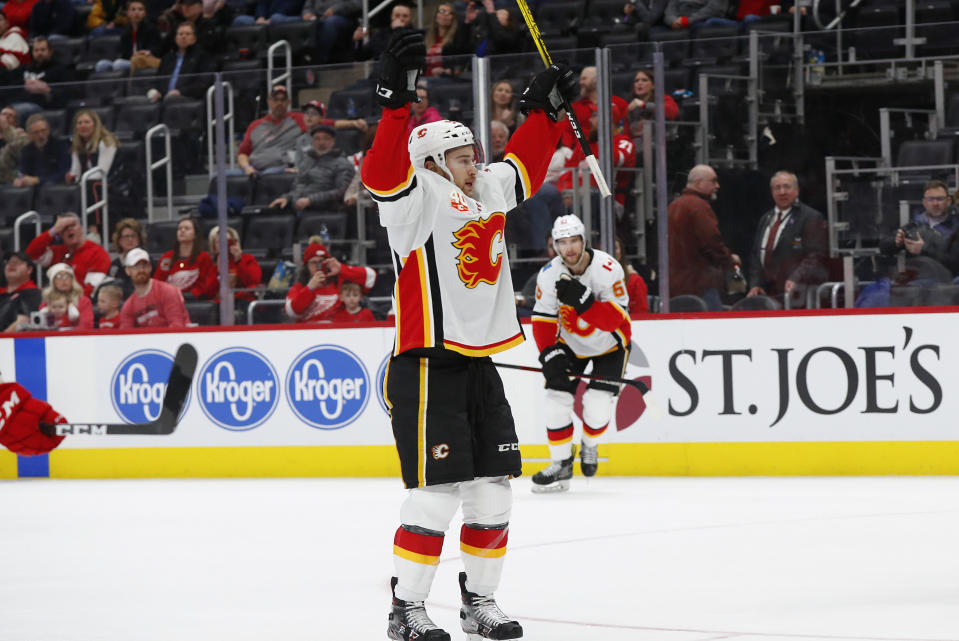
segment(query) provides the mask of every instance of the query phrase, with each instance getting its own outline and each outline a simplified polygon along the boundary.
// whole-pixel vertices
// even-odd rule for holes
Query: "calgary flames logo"
[[[585,323],[581,323],[579,317],[571,306],[565,305],[560,305],[559,312],[560,322],[563,328],[569,333],[583,337],[588,337],[596,331],[594,327]]]
[[[461,251],[457,257],[459,277],[468,289],[474,288],[481,283],[496,284],[502,264],[502,256],[504,249],[504,241],[503,232],[506,220],[504,212],[495,212],[488,218],[468,222],[453,234],[457,241],[451,244]]]

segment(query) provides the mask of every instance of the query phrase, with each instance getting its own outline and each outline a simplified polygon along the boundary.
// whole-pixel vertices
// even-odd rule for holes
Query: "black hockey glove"
[[[583,284],[578,280],[571,278],[565,278],[557,281],[556,286],[557,297],[563,304],[571,306],[576,311],[577,315],[582,315],[592,306],[595,301],[595,297],[590,288]]]
[[[425,67],[426,49],[422,30],[400,30],[393,36],[380,58],[380,70],[376,86],[376,97],[378,104],[388,108],[401,108],[411,102],[419,102],[416,92],[416,83],[420,70]]]
[[[539,360],[542,366],[543,375],[546,380],[545,388],[569,392],[571,388],[575,386],[575,382],[570,380],[568,373],[571,369],[569,348],[565,345],[560,343],[556,343],[542,350],[539,356]]]
[[[555,63],[535,76],[533,80],[523,93],[518,104],[523,113],[528,115],[531,109],[542,109],[554,122],[558,120],[558,111],[564,107],[564,101],[571,102],[579,97],[579,87],[577,78],[565,63]]]

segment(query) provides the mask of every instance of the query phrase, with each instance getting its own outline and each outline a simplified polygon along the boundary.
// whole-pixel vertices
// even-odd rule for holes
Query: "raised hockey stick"
[[[567,373],[571,377],[587,380],[594,380],[602,382],[631,385],[640,391],[644,396],[650,392],[649,388],[644,382],[640,381],[617,377],[587,374]],[[542,373],[542,369],[535,367],[522,365],[501,363],[493,361],[496,367]]]
[[[154,421],[146,423],[67,423],[54,425],[41,423],[40,430],[49,436],[78,435],[167,435],[173,433],[179,420],[179,416],[191,387],[193,377],[197,364],[197,352],[191,344],[185,343],[178,348],[170,371],[159,417]]]
[[[602,196],[607,197],[611,195],[611,191],[595,157],[582,130],[581,125],[568,100],[564,99],[564,104],[570,124],[585,156],[586,161],[595,180]],[[543,40],[537,25],[525,0],[517,0],[517,4],[546,68],[552,64],[552,60]]]

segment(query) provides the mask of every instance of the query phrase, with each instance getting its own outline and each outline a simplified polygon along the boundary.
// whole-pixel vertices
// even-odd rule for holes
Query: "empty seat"
[[[97,101],[101,104],[109,104],[117,98],[125,95],[129,76],[128,72],[116,71],[92,73],[85,83],[85,96],[88,101]]]
[[[245,175],[230,175],[226,176],[226,192],[228,198],[241,198],[245,204],[251,204],[253,200],[254,182],[249,176]],[[218,189],[218,176],[213,176],[210,181],[208,189],[208,194],[216,194]]]
[[[861,7],[857,16],[855,25],[857,29],[852,37],[856,50],[857,57],[864,59],[877,59],[893,57],[901,54],[901,49],[892,42],[903,35],[899,13],[899,7],[892,3],[875,2]]]
[[[654,45],[649,51],[654,51],[657,47],[661,47],[666,65],[671,66],[677,65],[688,57],[690,46],[689,34],[683,31],[664,31],[656,31],[650,34],[650,42]],[[647,65],[652,58],[652,53],[650,53],[649,58],[646,62]]]
[[[20,215],[34,208],[34,186],[15,187],[6,185],[0,186],[0,216],[6,220],[6,224],[11,226],[16,218]]]
[[[956,37],[956,24],[951,24],[955,18],[952,6],[947,0],[923,0],[916,3],[916,36],[926,38],[926,43],[918,47],[918,55],[925,56],[951,55],[959,52],[959,44]]]
[[[159,123],[159,105],[154,103],[144,104],[126,104],[120,107],[114,127],[114,133],[119,137],[127,139],[142,139],[147,130]]]
[[[195,132],[198,136],[203,132],[204,126],[205,106],[203,102],[198,100],[179,100],[165,103],[163,107],[161,121],[169,127],[172,135],[183,132]]]
[[[295,174],[281,173],[267,174],[258,176],[255,188],[255,192],[251,200],[247,200],[248,203],[261,206],[268,206],[272,201],[286,193],[290,192],[296,177]]]
[[[59,38],[51,41],[50,45],[52,49],[52,58],[54,62],[71,68],[75,66],[81,59],[86,50],[87,42],[85,37],[77,38]]]
[[[724,62],[737,54],[739,49],[738,26],[705,26],[698,30],[697,35],[691,46],[690,56],[685,62],[689,65],[712,65]]]
[[[347,212],[332,212],[330,213],[313,213],[302,216],[297,229],[295,239],[303,244],[312,236],[322,236],[324,228],[330,239],[345,239],[347,235]]]
[[[585,3],[578,0],[558,0],[560,1],[542,2],[536,12],[536,23],[544,37],[550,35],[568,35],[572,28],[581,22]]]
[[[262,215],[252,216],[248,222],[244,242],[244,250],[253,255],[278,256],[283,250],[292,247],[296,218],[293,214],[280,214],[276,215]]]
[[[195,300],[191,301],[186,301],[185,305],[191,322],[201,326],[210,326],[219,325],[219,306],[216,302],[205,300]]]
[[[241,58],[264,57],[267,50],[267,27],[263,25],[242,25],[240,26],[232,26],[227,29],[225,34],[226,44],[224,50],[230,52],[236,57]]]
[[[270,44],[284,39],[290,44],[293,56],[298,59],[312,52],[315,47],[316,26],[314,22],[308,21],[291,21],[268,25],[267,36]]]
[[[777,310],[781,309],[781,305],[774,299],[768,296],[762,295],[757,295],[743,298],[736,302],[732,307],[732,311],[750,311],[773,310]]]
[[[143,68],[135,71],[132,76],[129,82],[128,93],[128,97],[137,96],[145,99],[148,91],[152,88],[161,89],[157,85],[161,83],[157,78],[157,68]]]
[[[955,156],[954,152],[955,142],[950,138],[930,141],[922,140],[911,140],[903,142],[898,149],[896,161],[896,167],[915,167],[953,164]],[[946,173],[947,170],[919,170],[912,172],[902,172],[913,181],[919,181]]]
[[[698,296],[685,294],[676,296],[670,298],[669,303],[669,313],[705,312],[709,310],[704,299]]]
[[[92,62],[96,62],[100,60],[107,60],[112,61],[120,57],[121,49],[121,35],[104,35],[89,40],[87,46],[86,52],[82,55],[82,60]]]
[[[330,97],[327,113],[327,117],[332,119],[341,118],[355,119],[373,115],[374,105],[372,89],[368,87],[345,89],[333,92]]]
[[[473,107],[473,90],[472,83],[464,83],[454,82],[433,85],[429,90],[431,104],[445,117],[449,116],[451,106],[457,106],[461,113],[472,113]]]
[[[146,249],[151,255],[156,254],[161,254],[172,249],[176,239],[177,220],[171,220],[167,221],[156,221],[149,224],[147,228],[147,236]]]
[[[68,212],[79,213],[80,201],[80,189],[78,185],[48,184],[38,186],[36,194],[35,208],[42,215],[56,216]]]

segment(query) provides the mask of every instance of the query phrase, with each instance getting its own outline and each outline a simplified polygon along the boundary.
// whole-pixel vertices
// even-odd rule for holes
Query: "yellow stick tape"
[[[959,442],[925,442],[673,443],[615,443],[599,445],[600,464],[598,474],[605,476],[739,476],[762,475],[774,476],[843,475],[959,475]],[[50,455],[50,476],[54,478],[161,478],[194,477],[400,477],[397,454],[393,446],[374,446],[84,449],[53,451]],[[546,445],[522,446],[523,459],[537,458],[540,462],[524,462],[523,475],[530,475],[545,467],[549,454]],[[17,478],[16,456],[0,452],[0,478]]]
[[[521,13],[540,54],[545,66],[549,67],[552,63],[551,57],[546,48],[540,32],[537,26],[530,10],[525,0],[516,0]]]

